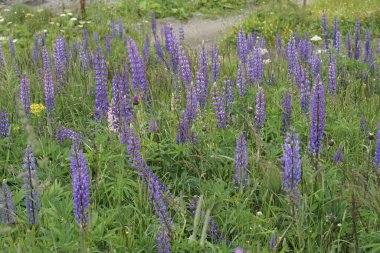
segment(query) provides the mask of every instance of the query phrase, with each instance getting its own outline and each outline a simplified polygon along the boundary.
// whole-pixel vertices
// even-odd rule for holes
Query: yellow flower
[[[31,113],[37,115],[41,113],[42,111],[46,110],[46,109],[45,105],[41,104],[31,104],[30,109],[31,109]]]
[[[20,130],[20,126],[16,125],[12,126],[12,128],[14,132],[18,132]]]
[[[25,17],[33,17],[35,15],[31,13],[26,13]]]

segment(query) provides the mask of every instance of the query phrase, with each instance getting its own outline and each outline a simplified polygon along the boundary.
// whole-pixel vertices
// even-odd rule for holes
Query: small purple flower
[[[324,136],[323,133],[325,125],[325,89],[319,75],[318,75],[315,80],[312,97],[312,107],[311,124],[309,140],[310,144],[309,148],[310,152],[314,154],[318,157],[318,155],[322,146],[322,141]]]
[[[24,75],[21,81],[20,86],[20,99],[25,111],[26,114],[29,118],[30,116],[30,85],[29,80],[26,75]]]
[[[32,225],[38,223],[38,215],[39,203],[40,201],[37,195],[41,194],[37,191],[38,182],[35,159],[30,146],[28,146],[23,159],[23,163],[22,167],[24,171],[24,178],[23,180],[24,184],[23,188],[25,189],[25,202],[29,221]]]
[[[264,125],[266,113],[265,112],[265,95],[264,91],[260,88],[257,93],[255,103],[256,101],[255,108],[254,127],[257,132],[261,130],[263,130],[262,129]]]
[[[5,224],[14,224],[15,222],[15,218],[14,220],[15,214],[15,208],[13,202],[13,198],[11,193],[5,180],[3,180],[2,186],[2,190],[0,196],[0,213],[2,217],[2,223]]]
[[[340,146],[339,146],[333,156],[333,159],[335,163],[342,163],[344,162],[343,153],[343,148]]]
[[[297,63],[296,46],[295,38],[292,35],[288,43],[288,45],[286,50],[288,67],[288,78],[290,78],[294,76],[295,72],[295,67]]]
[[[239,247],[235,249],[234,253],[244,253],[243,249]]]
[[[300,84],[300,102],[303,113],[307,115],[309,114],[310,104],[310,92],[309,81],[308,79],[306,70],[304,70],[305,76]]]
[[[179,40],[180,40],[182,45],[184,44],[185,38],[185,34],[184,29],[181,25],[181,27],[179,27]]]
[[[209,70],[208,55],[204,45],[202,47],[199,55],[198,70],[199,71],[203,72],[203,75],[206,89],[208,90],[209,78]]]
[[[275,233],[272,233],[269,245],[270,247],[270,252],[274,252],[275,248],[277,244],[277,237]]]
[[[236,186],[240,186],[241,184],[244,188],[246,186],[247,182],[247,142],[243,133],[240,133],[239,137],[236,142],[235,157],[235,172],[234,179]]]
[[[152,117],[149,124],[149,132],[151,133],[158,132],[159,128],[158,129],[158,125],[155,119],[153,118],[155,117]]]

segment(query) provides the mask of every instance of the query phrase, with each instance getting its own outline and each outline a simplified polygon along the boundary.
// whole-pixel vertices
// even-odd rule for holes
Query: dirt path
[[[195,14],[191,19],[186,22],[182,22],[174,18],[165,18],[158,21],[158,25],[166,25],[170,24],[177,33],[181,26],[183,27],[185,34],[185,39],[186,43],[193,47],[199,47],[202,43],[203,40],[206,46],[218,41],[220,39],[226,34],[232,32],[233,27],[240,22],[249,15],[249,13],[253,11],[253,7],[252,10],[247,10],[241,11],[232,15],[224,17],[219,17],[215,19],[206,19],[200,14]]]

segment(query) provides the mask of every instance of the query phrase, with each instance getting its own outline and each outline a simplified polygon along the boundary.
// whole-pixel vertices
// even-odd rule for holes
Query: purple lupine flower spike
[[[239,137],[236,142],[235,157],[235,171],[234,180],[237,187],[241,186],[245,187],[247,183],[247,142],[243,133],[240,133]]]
[[[184,29],[181,25],[181,27],[179,27],[179,39],[182,45],[184,44],[185,38],[185,34]]]
[[[186,53],[185,49],[181,46],[180,49],[180,58],[179,56],[180,64],[180,68],[184,85],[187,86],[192,82],[192,76],[189,59],[187,54]]]
[[[73,201],[74,209],[74,214],[76,222],[82,231],[86,229],[89,221],[89,214],[88,216],[90,201],[90,178],[88,170],[86,158],[84,157],[82,149],[79,149],[79,145],[76,139],[71,140],[73,143],[71,149],[70,164],[72,180]]]
[[[123,37],[123,29],[124,31],[123,26],[122,20],[121,17],[118,21],[118,26],[119,38],[122,39]]]
[[[15,58],[16,56],[15,49],[13,40],[14,39],[10,36],[8,40],[8,44],[9,44],[10,51],[12,58],[16,59]]]
[[[281,130],[282,134],[284,134],[288,131],[291,124],[292,112],[291,96],[290,92],[285,92],[284,97],[283,95],[282,106],[283,110],[282,117],[282,126]]]
[[[349,58],[352,58],[353,57],[352,53],[352,49],[351,42],[350,33],[347,33],[346,38],[346,44],[347,54]]]
[[[107,93],[107,71],[106,62],[100,47],[98,47],[96,56],[95,57],[94,61],[95,79],[96,86],[95,99],[95,120],[98,121],[102,119],[100,118],[106,118],[108,110],[109,104],[108,106]]]
[[[236,85],[237,83],[238,92],[239,96],[243,96],[246,94],[247,90],[246,86],[245,69],[244,62],[243,64],[240,60],[238,67],[237,74]]]
[[[186,112],[185,110],[186,117],[189,122],[194,122],[196,118],[197,108],[197,91],[195,86],[191,83],[186,87]]]
[[[88,31],[86,27],[84,27],[83,30],[83,36],[84,46],[84,50],[87,51],[89,50],[89,42],[88,35]]]
[[[152,117],[149,123],[149,132],[151,133],[158,132],[159,128],[158,129],[158,125],[155,119],[153,118],[155,117]]]
[[[2,45],[0,42],[0,72],[4,67],[4,63],[3,52]]]
[[[337,77],[336,68],[336,61],[333,55],[331,53],[330,57],[330,61],[328,71],[329,92],[329,95],[332,95],[336,93],[336,75]]]
[[[378,134],[377,132],[376,148],[374,160],[374,165],[376,169],[380,169],[380,123],[379,121]]]
[[[311,124],[309,140],[310,145],[308,150],[318,158],[322,145],[322,141],[324,136],[323,133],[325,125],[325,89],[323,84],[319,75],[315,79],[312,96],[312,103]]]
[[[284,152],[281,160],[283,164],[282,168],[283,176],[283,185],[285,190],[288,194],[290,199],[297,203],[299,194],[298,185],[301,181],[301,172],[302,174],[301,165],[300,144],[298,138],[299,135],[293,131],[287,133],[284,145]]]
[[[108,56],[110,55],[111,51],[111,38],[108,34],[105,38],[106,52]]]
[[[354,44],[354,58],[357,60],[361,59],[360,58],[361,52],[360,46],[361,48],[360,41],[360,22],[358,18],[356,18],[355,27]]]
[[[201,109],[204,110],[206,106],[207,97],[208,93],[204,75],[203,71],[199,70],[198,71],[196,75],[196,81],[197,95],[197,99],[199,103]]]
[[[225,98],[225,102],[226,110],[228,111],[232,106],[232,104],[234,100],[234,93],[233,95],[234,88],[234,84],[232,80],[230,79],[228,79],[223,81],[224,84],[223,89],[223,97]]]
[[[198,67],[198,71],[202,71],[204,79],[206,90],[208,90],[209,78],[209,70],[208,55],[204,45],[203,45],[200,52],[199,57]]]
[[[219,58],[218,49],[216,44],[214,44],[211,51],[211,59],[212,77],[212,81],[213,83],[218,82],[219,78],[219,71],[220,65]]]
[[[15,222],[15,218],[14,220],[15,214],[15,208],[13,202],[13,198],[11,193],[5,180],[3,180],[2,186],[2,190],[0,196],[0,213],[2,217],[2,223],[5,224],[14,224]]]
[[[98,32],[94,31],[93,35],[94,41],[94,42],[96,45],[99,44],[99,36]]]
[[[276,51],[279,58],[282,54],[282,44],[281,33],[279,32],[277,32],[276,39]]]
[[[337,17],[334,17],[333,29],[332,38],[332,45],[336,50],[337,46],[338,30],[339,29],[338,26],[338,21]]]
[[[34,38],[34,47],[32,57],[34,65],[35,66],[37,66],[39,61],[39,48],[38,35],[39,34],[35,33]]]
[[[29,80],[26,75],[24,75],[21,81],[20,86],[20,99],[26,113],[27,117],[30,117],[30,85]]]
[[[364,55],[364,62],[367,63],[369,62],[370,57],[370,53],[371,47],[370,49],[371,36],[370,31],[367,27],[365,35],[365,46],[364,50],[365,48]]]
[[[329,40],[327,24],[327,19],[325,9],[322,14],[322,22],[323,34],[325,42],[325,47],[328,48],[329,43],[328,39]]]
[[[225,106],[220,95],[220,93],[217,85],[214,83],[211,94],[212,98],[212,103],[214,110],[215,116],[217,123],[218,128],[225,128],[226,126],[226,117]]]
[[[307,72],[303,68],[304,75],[305,73],[304,77],[300,83],[300,102],[303,113],[307,115],[309,114],[310,102],[310,90],[308,76]]]
[[[277,244],[277,237],[275,233],[272,233],[270,241],[269,245],[270,243],[270,252],[274,252],[275,248]]]
[[[149,36],[146,34],[144,47],[143,50],[142,49],[144,59],[145,65],[148,65],[150,60],[150,45]]]
[[[247,44],[247,40],[246,35],[243,29],[241,27],[237,35],[237,53],[239,57],[241,62],[244,62],[245,60],[245,58],[248,52]]]
[[[150,169],[142,157],[140,153],[141,148],[139,139],[135,130],[133,129],[129,129],[128,140],[128,155],[130,155],[130,162],[132,167],[136,169],[139,173],[139,175],[148,188],[149,199],[149,203],[153,206],[155,212],[161,225],[159,232],[157,236],[158,248],[158,252],[162,252],[165,253],[170,252],[170,229],[172,226],[172,217],[169,215],[166,198],[172,199],[172,195],[168,191],[166,187],[162,184],[156,176]]]
[[[265,94],[264,92],[260,87],[257,93],[255,103],[256,101],[255,108],[255,113],[254,122],[255,130],[258,131],[262,129],[264,125],[266,113],[265,112]]]
[[[112,37],[112,39],[116,39],[116,27],[115,22],[113,19],[111,22]]]
[[[9,115],[6,109],[2,109],[1,111],[0,109],[0,137],[4,138],[9,136],[9,125],[10,127],[9,120]]]
[[[296,47],[295,43],[295,39],[292,35],[288,43],[288,45],[286,50],[288,66],[288,78],[292,78],[294,76],[295,72],[295,67],[297,63]]]
[[[55,105],[55,98],[54,85],[53,78],[50,72],[51,71],[45,71],[44,78],[44,82],[45,100],[45,104],[47,113],[50,114],[54,111]]]
[[[152,32],[155,38],[157,37],[156,31],[157,29],[156,20],[156,16],[155,12],[152,12],[151,15],[151,26]]]
[[[25,202],[29,221],[32,225],[38,223],[38,215],[39,203],[40,201],[37,195],[41,194],[37,191],[38,182],[35,159],[30,146],[28,146],[23,159],[23,163],[22,167],[24,171],[24,178],[23,180],[24,184],[23,188],[25,189]]]

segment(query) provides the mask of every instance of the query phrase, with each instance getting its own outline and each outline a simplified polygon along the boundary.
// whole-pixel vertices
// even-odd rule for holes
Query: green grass
[[[360,117],[365,117],[370,131],[376,135],[380,118],[379,57],[375,57],[377,69],[373,72],[364,62],[346,58],[344,48],[341,56],[336,55],[338,63],[337,95],[326,97],[326,127],[318,172],[314,168],[312,155],[308,152],[309,133],[309,118],[302,113],[299,101],[300,91],[288,78],[286,58],[277,56],[268,36],[268,50],[272,63],[264,67],[264,90],[266,97],[266,119],[261,142],[257,139],[253,126],[254,115],[249,108],[255,107],[256,87],[249,87],[246,96],[239,97],[236,87],[227,127],[222,129],[217,128],[211,97],[208,98],[206,110],[200,113],[192,128],[197,136],[197,143],[175,144],[180,116],[187,105],[184,93],[172,109],[173,73],[157,58],[152,43],[146,72],[152,98],[151,104],[144,101],[133,107],[136,115],[131,127],[136,130],[141,142],[141,154],[151,169],[175,197],[168,209],[173,218],[171,237],[171,252],[232,252],[237,247],[242,247],[247,252],[269,252],[269,242],[273,232],[278,238],[277,252],[355,252],[355,242],[362,252],[378,252],[380,248],[380,188],[373,164],[376,140],[368,141],[368,134],[360,131]],[[16,42],[16,60],[11,57],[6,40],[2,43],[5,63],[4,68],[0,68],[0,109],[6,108],[10,115],[10,137],[0,138],[0,174],[7,182],[13,195],[17,225],[0,225],[0,244],[5,252],[81,252],[79,228],[73,214],[70,161],[71,142],[67,140],[60,144],[55,138],[56,129],[62,125],[79,133],[84,137],[83,148],[91,176],[90,223],[84,239],[89,252],[157,252],[156,239],[160,226],[153,207],[148,201],[148,189],[129,162],[128,147],[121,145],[119,136],[109,130],[106,122],[95,123],[94,116],[95,74],[92,66],[83,74],[79,57],[69,62],[66,84],[61,94],[56,94],[56,108],[49,121],[45,111],[40,114],[32,114],[29,121],[16,104],[20,81],[15,72],[15,62],[31,83],[31,103],[44,103],[44,91],[41,59],[36,67],[31,60],[33,47],[32,26],[43,30],[47,21],[58,23],[47,28],[47,49],[52,52],[56,35],[63,34],[68,45],[82,39],[82,29],[78,20],[71,26],[68,18],[42,12],[41,17],[34,13],[35,22],[13,20],[17,26],[1,25],[4,32],[20,39]],[[281,158],[283,151],[284,137],[281,133],[282,97],[286,90],[292,93],[292,124],[300,136],[303,174],[300,189],[300,201],[296,214],[282,185]],[[110,22],[121,16],[128,33],[138,42],[140,50],[149,24],[139,27],[133,26],[138,16],[125,17],[121,8],[97,6],[88,8],[85,26],[89,29],[90,50],[96,50],[91,34],[98,30],[104,51],[104,36],[111,33]],[[20,176],[25,149],[28,144],[32,146],[37,162],[41,203],[39,225],[30,225],[25,208],[23,183]],[[188,207],[194,196],[202,196],[203,200],[200,207],[204,214],[210,209],[210,215],[231,244],[217,243],[209,236],[202,235],[204,218],[195,221]],[[248,156],[248,184],[246,189],[236,188],[233,179],[234,173],[236,140],[241,131],[247,136]],[[129,63],[124,41],[117,38],[111,41],[111,55],[106,56],[110,99],[112,78],[116,69],[121,70],[124,63]],[[229,78],[236,79],[238,60],[235,45],[225,44],[220,49],[220,80]],[[273,10],[277,25],[302,32],[309,31],[307,26],[296,25]],[[193,77],[198,67],[198,53],[185,45],[190,58]],[[328,54],[322,54],[322,81],[328,87]],[[332,158],[339,144],[344,147],[344,163],[336,164]],[[148,133],[149,123],[153,116],[160,127],[157,134]],[[303,11],[295,8],[291,18],[302,20],[305,16]],[[377,19],[372,16],[362,26],[377,27]],[[271,72],[276,80],[271,86],[267,83]],[[315,23],[315,31],[320,30],[318,14]],[[137,10],[138,5],[129,5],[130,10]],[[166,61],[170,61],[163,44]],[[286,41],[287,30],[281,30]],[[343,76],[342,69],[347,69],[347,76]],[[219,81],[217,85],[221,90],[223,82]],[[144,18],[150,18],[148,10]],[[335,145],[327,144],[333,139]]]

